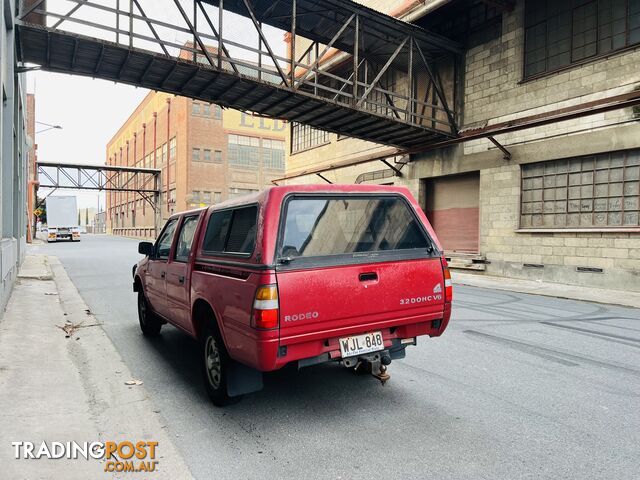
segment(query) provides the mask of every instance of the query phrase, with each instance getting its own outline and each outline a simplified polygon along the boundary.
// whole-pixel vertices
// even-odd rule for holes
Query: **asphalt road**
[[[84,235],[81,243],[41,245],[37,251],[59,257],[70,276],[135,376],[142,379],[193,475],[200,479],[254,479],[287,478],[374,479],[475,478],[498,479],[540,478],[559,479],[638,479],[640,455],[640,310],[463,286],[455,286],[453,318],[443,338],[419,340],[418,347],[409,347],[406,359],[392,363],[389,370],[392,378],[384,388],[372,377],[358,377],[335,365],[323,365],[300,371],[289,369],[267,375],[264,390],[226,409],[217,409],[209,403],[201,382],[195,342],[172,327],[165,327],[160,338],[148,340],[139,333],[130,269],[138,258],[136,241],[116,237]]]

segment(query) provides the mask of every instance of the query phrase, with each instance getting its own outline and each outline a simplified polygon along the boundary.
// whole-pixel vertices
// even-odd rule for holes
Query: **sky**
[[[98,79],[39,71],[27,73],[27,92],[36,94],[36,123],[36,142],[38,149],[38,160],[52,162],[90,164],[105,164],[106,144],[148,92],[148,90]],[[257,48],[257,34],[250,21],[237,15],[225,13],[224,39]],[[150,17],[180,26],[179,17],[171,1],[141,0],[140,4]],[[73,194],[77,196],[79,208],[98,207],[98,200],[104,209],[104,194],[90,191],[57,190],[54,194],[65,195]],[[66,22],[59,28],[112,41],[112,33],[88,28],[82,25]],[[284,32],[266,26],[265,33],[276,55],[285,55]],[[90,9],[85,6],[76,11],[80,18],[107,23],[112,19],[102,12]],[[180,44],[191,38],[185,34],[157,28],[161,38]],[[47,2],[49,8],[59,8],[62,14],[76,4],[62,1],[56,2]],[[236,47],[229,46],[231,56],[253,60],[252,54],[244,52]],[[42,124],[59,125],[63,128],[43,131],[48,127]],[[158,51],[158,45],[133,45]],[[136,32],[146,34],[144,25],[136,25]],[[212,6],[209,15],[217,19],[217,11]],[[40,189],[39,195],[44,196],[49,190]]]
[[[96,79],[46,72],[29,72],[27,82],[27,92],[36,94],[36,122],[54,125],[61,125],[62,129],[47,129],[46,125],[36,123],[36,140],[39,161],[90,164],[105,164],[106,145],[109,140],[148,92],[148,90]],[[104,209],[104,194],[90,191],[73,191],[77,198],[79,208],[98,207],[98,196]],[[69,190],[57,190],[55,194],[69,194]],[[41,189],[40,196],[49,190]]]

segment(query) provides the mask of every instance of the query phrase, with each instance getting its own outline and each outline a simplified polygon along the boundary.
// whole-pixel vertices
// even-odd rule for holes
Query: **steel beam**
[[[312,64],[306,71],[298,81],[298,85],[302,85],[309,74],[317,68],[321,60],[324,56],[334,44],[336,41],[343,33],[350,24],[355,17],[355,14],[352,14],[344,23],[341,27],[336,33],[325,47],[320,55],[319,54]],[[294,84],[293,86],[295,89],[296,87]]]
[[[389,58],[383,67],[378,73],[367,89],[365,91],[362,96],[356,104],[356,108],[362,105],[362,104],[378,82],[398,55],[407,42],[407,38],[405,38],[398,46],[394,52]]]
[[[247,0],[243,0],[247,11],[253,24],[256,29],[270,56],[276,67],[278,72],[282,79],[285,86],[289,86],[287,79],[274,54],[266,37],[262,31],[251,6]]]

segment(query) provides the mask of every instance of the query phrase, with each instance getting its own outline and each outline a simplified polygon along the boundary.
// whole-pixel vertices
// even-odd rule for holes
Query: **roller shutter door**
[[[466,252],[475,253],[479,251],[479,172],[471,172],[473,173],[426,179],[426,205],[425,212],[446,252]]]

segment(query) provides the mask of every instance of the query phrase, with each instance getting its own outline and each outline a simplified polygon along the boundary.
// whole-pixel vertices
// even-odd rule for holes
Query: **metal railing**
[[[242,16],[225,11],[223,0],[216,0],[219,6],[200,0],[30,0],[22,2],[19,18],[22,22],[41,25],[53,31],[74,33],[110,42],[133,49],[141,49],[169,57],[197,63],[213,69],[231,72],[237,76],[295,91],[302,91],[328,101],[387,116],[396,120],[453,134],[457,133],[455,115],[449,107],[447,97],[452,98],[451,91],[448,96],[441,80],[420,44],[412,34],[394,36],[387,33],[385,38],[391,54],[382,59],[367,52],[362,37],[363,19],[357,12],[347,16],[331,39],[325,45],[311,40],[301,55],[296,55],[296,20],[302,13],[296,11],[298,0],[288,0],[291,6],[291,46],[287,48],[281,39],[285,32],[264,24],[257,18],[254,0],[241,0],[245,10]],[[353,46],[351,51],[338,50],[337,46],[345,44],[346,37]]]

